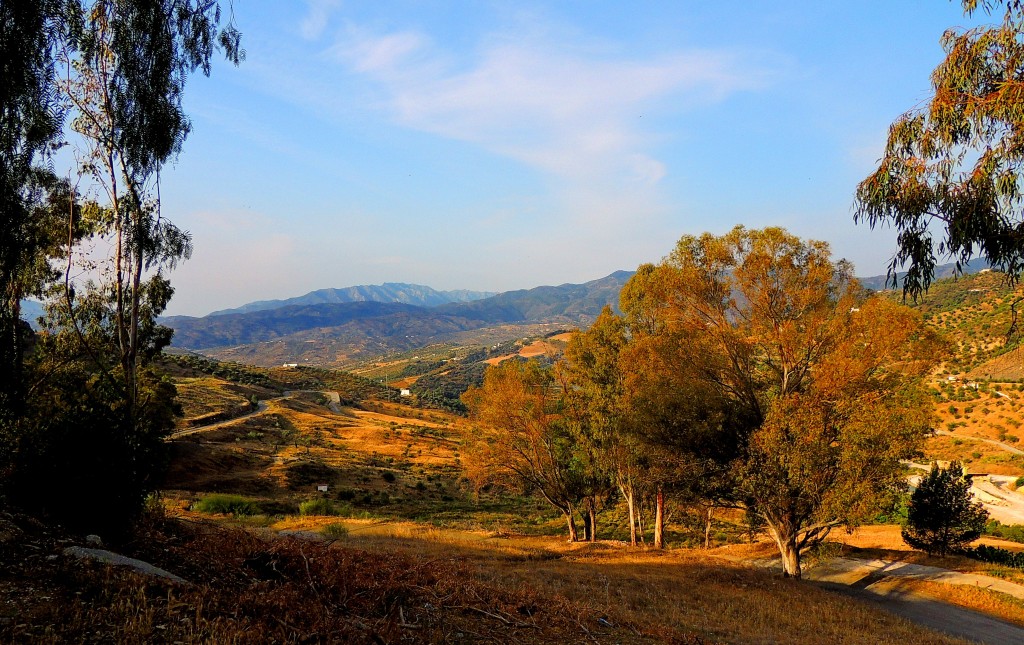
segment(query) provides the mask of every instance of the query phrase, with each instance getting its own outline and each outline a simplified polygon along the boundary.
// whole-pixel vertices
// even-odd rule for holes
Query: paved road
[[[911,592],[894,589],[885,589],[886,585],[876,583],[865,588],[838,583],[815,583],[838,593],[867,600],[880,606],[884,609],[925,627],[957,637],[986,645],[1019,645],[1024,642],[1024,629],[986,615],[922,596]]]
[[[938,631],[988,645],[1019,645],[1024,642],[1024,628],[926,596],[908,587],[906,580],[920,580],[980,587],[1024,599],[1024,586],[989,576],[952,571],[936,567],[880,559],[866,560],[847,558],[833,558],[807,571],[804,577],[829,589],[875,602],[892,612],[916,623]]]

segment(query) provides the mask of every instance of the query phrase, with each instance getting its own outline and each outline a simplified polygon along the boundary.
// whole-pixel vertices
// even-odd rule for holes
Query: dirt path
[[[1024,629],[989,616],[934,599],[906,587],[905,580],[918,580],[978,587],[1006,594],[1024,600],[1024,586],[989,576],[952,571],[940,568],[897,561],[833,558],[805,572],[805,578],[832,590],[876,602],[893,612],[919,624],[948,634],[991,645],[1007,645],[1024,643]]]
[[[258,402],[257,409],[227,420],[216,422],[179,431],[170,434],[168,439],[174,439],[216,429],[265,412],[268,408],[268,402],[285,400],[297,393],[316,393],[325,395],[328,399],[328,407],[334,414],[341,414],[340,401],[340,396],[338,392],[334,391],[308,390],[285,390],[282,396],[273,398]]]
[[[195,427],[171,433],[168,438],[175,439],[191,435],[216,429],[239,421],[246,418],[251,417],[264,412],[268,409],[268,405],[266,401],[259,401],[256,409],[239,416],[230,419],[209,424]],[[273,399],[267,401],[273,401],[280,400],[285,397],[280,397]]]
[[[1014,447],[996,440],[959,434],[942,430],[935,430],[935,434],[939,435],[952,437],[963,440],[968,441],[984,442],[998,447],[1013,454],[1024,455],[1024,450]]]
[[[1006,594],[1024,600],[1024,586],[989,576],[953,571],[936,567],[880,559],[868,560],[836,557],[803,570],[804,579],[835,592],[867,600],[922,626],[955,636],[988,645],[1019,645],[1024,642],[1024,628],[1003,621],[996,618],[933,598],[907,587],[906,582],[912,580],[974,586]],[[781,570],[780,558],[754,560],[726,557],[730,560],[743,561],[751,565]]]

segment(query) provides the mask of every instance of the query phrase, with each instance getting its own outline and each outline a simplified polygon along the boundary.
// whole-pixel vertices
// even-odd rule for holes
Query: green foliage
[[[348,536],[349,532],[348,528],[344,524],[338,523],[332,523],[324,526],[321,530],[321,534],[327,539],[332,540],[344,539]]]
[[[307,516],[345,516],[350,515],[351,510],[346,504],[338,505],[323,497],[319,497],[300,503],[299,508],[300,515]]]
[[[942,555],[962,549],[984,532],[988,515],[981,505],[972,501],[969,482],[963,475],[962,465],[955,461],[945,470],[934,463],[928,475],[924,476],[911,496],[906,525],[902,532],[903,539],[911,547]]]
[[[228,514],[236,516],[253,516],[261,514],[261,509],[257,501],[237,495],[225,494],[211,494],[203,497],[194,504],[192,508],[199,512],[211,514]]]
[[[993,547],[986,545],[980,545],[974,548],[961,549],[959,552],[969,557],[986,562],[1010,567],[1018,569],[1024,569],[1024,552],[1017,552],[997,547]]]
[[[933,97],[900,117],[890,128],[885,152],[878,169],[858,185],[855,220],[867,222],[871,227],[891,225],[899,231],[899,247],[890,266],[890,278],[900,266],[909,263],[903,291],[917,298],[932,282],[937,256],[950,255],[963,264],[977,252],[1014,277],[1024,268],[1024,248],[1019,234],[1022,218],[1021,172],[1024,168],[1024,149],[1016,143],[1024,127],[1018,84],[1006,80],[1019,78],[1024,71],[1024,8],[1015,0],[982,3],[986,9],[1005,7],[1004,19],[1000,25],[948,30],[940,39],[947,56],[932,73]],[[963,0],[968,14],[977,8],[978,0]],[[936,240],[934,224],[938,224],[942,233]]]
[[[1005,525],[997,520],[990,520],[986,525],[984,534],[1003,539],[1020,543],[1024,543],[1024,525]]]
[[[174,363],[180,366],[208,374],[229,381],[249,385],[261,386],[270,389],[281,389],[280,385],[271,379],[265,374],[251,367],[236,363],[216,361],[202,356],[194,355],[169,355],[164,356],[164,360]]]

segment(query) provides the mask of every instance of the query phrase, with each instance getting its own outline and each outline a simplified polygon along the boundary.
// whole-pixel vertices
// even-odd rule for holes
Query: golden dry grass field
[[[636,625],[658,625],[711,642],[768,643],[842,642],[853,643],[958,641],[924,631],[871,605],[756,569],[735,559],[775,557],[774,547],[764,542],[746,547],[743,527],[722,519],[712,532],[717,550],[682,548],[696,529],[683,526],[683,508],[674,513],[669,551],[628,548],[617,508],[602,513],[601,541],[595,544],[565,544],[562,520],[541,501],[517,495],[475,492],[463,476],[461,449],[474,428],[464,417],[372,399],[332,413],[325,395],[306,391],[268,402],[266,411],[171,442],[174,457],[164,488],[164,503],[172,515],[190,521],[214,521],[267,535],[331,536],[336,546],[378,553],[401,552],[426,561],[453,560],[466,564],[477,582],[558,598],[592,614]],[[866,527],[853,536],[835,536],[867,556],[921,558],[898,541],[898,528]],[[259,507],[255,513],[235,516],[198,512],[195,504],[212,493],[241,495]],[[946,599],[999,616],[1006,615],[1006,604],[952,591]],[[300,514],[299,504],[324,499],[332,515]],[[962,559],[939,565],[990,572],[985,566]]]

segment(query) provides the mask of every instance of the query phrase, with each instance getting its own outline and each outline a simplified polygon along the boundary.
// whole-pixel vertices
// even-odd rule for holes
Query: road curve
[[[170,439],[175,439],[195,434],[212,430],[264,412],[268,409],[268,405],[266,401],[259,401],[256,409],[239,416],[230,419],[209,424],[190,428],[172,433],[167,437]],[[279,397],[267,400],[272,401],[280,400],[285,397]]]
[[[315,390],[285,390],[281,396],[258,402],[256,409],[239,416],[225,420],[174,432],[169,435],[167,439],[174,439],[216,429],[249,417],[257,415],[268,410],[268,401],[279,401],[287,399],[298,393],[318,393],[327,396],[329,409],[336,414],[341,414],[339,393],[335,391]]]

